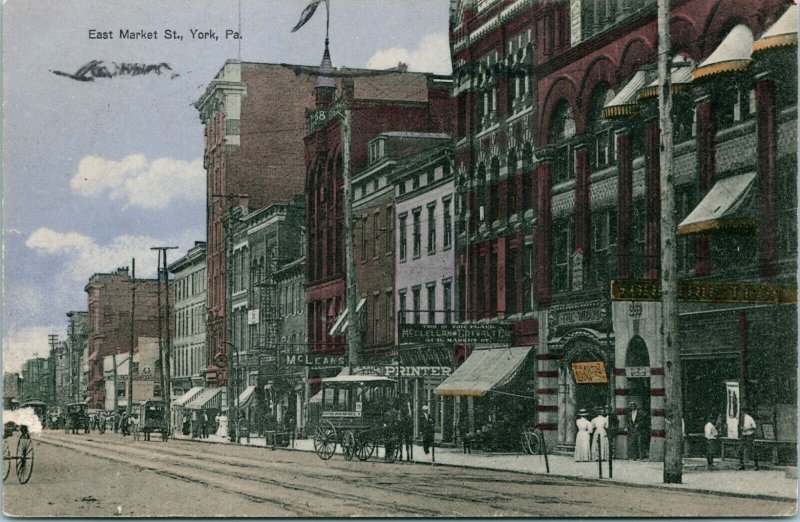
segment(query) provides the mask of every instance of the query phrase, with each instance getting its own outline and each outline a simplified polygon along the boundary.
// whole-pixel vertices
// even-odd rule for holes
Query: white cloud
[[[129,266],[132,258],[137,258],[137,277],[155,277],[156,255],[150,248],[161,244],[177,245],[183,248],[193,245],[193,240],[205,234],[198,230],[189,230],[179,235],[168,238],[158,238],[141,235],[123,235],[115,237],[108,244],[100,245],[93,238],[74,232],[60,232],[47,228],[38,228],[26,241],[26,247],[43,254],[64,256],[63,270],[69,280],[85,284],[91,275],[98,272],[110,272],[121,266]]]
[[[49,353],[48,335],[53,333],[60,334],[65,330],[65,325],[56,325],[52,326],[36,326],[8,332],[3,339],[3,370],[7,372],[16,372],[20,371],[22,365],[26,360],[31,358],[36,354],[43,357],[47,357]]]
[[[69,182],[73,193],[87,197],[97,197],[106,194],[112,200],[125,200],[127,205],[150,209],[165,209],[173,200],[182,199],[198,201],[204,199],[205,172],[200,158],[190,162],[171,158],[161,158],[148,162],[144,155],[129,155],[118,161],[91,155],[85,157],[80,161],[77,172]]]
[[[448,35],[441,33],[426,35],[420,42],[418,47],[412,50],[394,47],[376,52],[367,62],[366,67],[376,69],[385,69],[397,66],[399,62],[406,63],[411,71],[424,72],[431,72],[441,74],[450,74],[452,70]]]

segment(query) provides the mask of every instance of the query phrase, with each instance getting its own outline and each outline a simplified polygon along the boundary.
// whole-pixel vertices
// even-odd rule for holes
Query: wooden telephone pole
[[[675,201],[673,170],[672,96],[671,83],[671,43],[669,23],[670,13],[670,0],[658,0],[658,68],[660,131],[661,255],[661,285],[662,317],[661,342],[664,358],[666,408],[666,433],[664,449],[663,483],[681,483],[683,450],[682,378],[678,330]]]
[[[342,139],[343,173],[345,248],[346,282],[346,298],[348,314],[348,324],[346,333],[348,350],[348,362],[351,369],[359,363],[361,348],[361,336],[360,319],[357,308],[358,302],[358,293],[355,275],[353,229],[353,216],[352,203],[353,199],[350,166],[351,144],[351,128],[352,114],[351,109],[345,107],[342,124]],[[345,98],[344,103],[348,103]]]

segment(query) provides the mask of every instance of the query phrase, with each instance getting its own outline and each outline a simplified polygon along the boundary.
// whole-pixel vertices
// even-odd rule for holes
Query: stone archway
[[[574,444],[576,429],[575,421],[579,410],[584,408],[590,411],[590,417],[594,415],[595,408],[608,405],[610,399],[608,382],[593,384],[578,384],[575,380],[572,363],[583,362],[602,362],[608,379],[608,369],[613,367],[608,355],[594,335],[578,335],[571,336],[564,346],[564,356],[559,365],[558,378],[558,441],[560,445],[570,446]]]

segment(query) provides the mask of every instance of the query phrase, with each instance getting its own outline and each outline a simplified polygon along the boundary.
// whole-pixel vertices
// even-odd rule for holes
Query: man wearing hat
[[[645,431],[647,423],[645,414],[639,410],[636,402],[631,402],[629,410],[626,415],[626,422],[628,433],[628,457],[634,460],[639,460],[644,458],[643,444],[645,437]]]
[[[585,409],[579,409],[578,416],[576,423],[578,430],[575,441],[575,447],[574,460],[578,462],[592,461],[590,447],[591,437],[590,433],[592,427],[591,422],[587,419],[588,415],[588,411]]]
[[[426,455],[429,454],[429,450],[433,446],[434,436],[434,422],[429,410],[429,405],[422,405],[422,415],[420,429],[422,437],[423,449]]]

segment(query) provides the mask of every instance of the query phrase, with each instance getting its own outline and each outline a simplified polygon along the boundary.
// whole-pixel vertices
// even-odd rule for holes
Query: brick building
[[[21,373],[21,393],[19,399],[20,406],[24,406],[27,401],[40,401],[49,405],[53,404],[55,398],[54,387],[54,369],[50,358],[37,357],[34,353],[34,357],[25,361],[22,366]]]
[[[87,378],[88,370],[87,366],[89,333],[88,328],[88,312],[84,311],[71,311],[66,314],[68,319],[67,334],[66,340],[67,346],[67,351],[71,360],[71,378],[72,382],[71,387],[70,394],[73,398],[72,402],[83,401],[87,396]]]
[[[487,1],[457,3],[452,34],[458,109],[456,171],[466,187],[466,210],[462,219],[459,265],[467,308],[502,318],[516,295],[517,311],[534,310],[537,325],[536,382],[538,426],[566,451],[574,441],[575,411],[611,404],[623,427],[617,445],[621,456],[628,450],[624,416],[632,399],[643,405],[651,419],[649,457],[660,460],[665,430],[665,397],[658,294],[660,239],[659,146],[655,80],[657,34],[655,1],[627,2],[576,0],[554,3]],[[674,3],[672,21],[676,207],[678,221],[679,289],[686,431],[699,432],[705,414],[726,411],[725,381],[738,381],[742,397],[763,421],[788,427],[787,411],[796,411],[794,367],[775,365],[781,357],[796,358],[796,260],[796,146],[796,30],[773,24],[796,8],[781,0],[750,4],[729,1],[691,0]],[[514,206],[522,216],[523,270],[511,269],[509,259],[518,260],[500,240],[511,229]],[[607,383],[579,382],[573,370],[582,363],[604,369]],[[475,282],[492,281],[484,290]],[[525,282],[516,290],[508,281]]]
[[[307,289],[307,321],[309,349],[313,353],[343,354],[343,337],[328,335],[338,315],[345,310],[343,185],[342,180],[342,118],[345,105],[352,111],[351,163],[350,170],[354,174],[365,168],[368,162],[368,141],[384,131],[413,132],[434,132],[450,130],[449,78],[420,73],[397,72],[393,73],[348,69],[334,70],[326,47],[315,89],[316,110],[307,112],[308,130],[305,138],[307,231],[306,279]]]
[[[296,73],[292,68],[277,64],[227,61],[195,105],[205,126],[205,146],[204,163],[207,173],[208,346],[206,357],[208,385],[223,385],[227,382],[225,362],[227,335],[225,315],[227,309],[226,268],[226,232],[222,221],[230,208],[239,205],[263,208],[275,202],[291,200],[294,195],[302,193],[305,172],[302,143],[305,132],[304,120],[306,108],[313,106],[314,77]]]
[[[131,313],[133,280],[125,266],[112,273],[97,273],[91,276],[84,290],[87,294],[88,308],[88,345],[89,354],[87,358],[88,376],[87,392],[91,408],[103,409],[105,404],[105,395],[103,365],[104,357],[114,354],[129,353],[131,344]],[[133,334],[135,339],[139,337],[158,337],[158,308],[157,303],[158,281],[153,279],[137,279],[135,283],[135,312]],[[166,296],[162,290],[162,306],[165,302]]]
[[[181,396],[193,388],[202,386],[205,380],[206,358],[206,319],[207,287],[208,277],[206,271],[206,243],[201,241],[196,241],[194,247],[188,250],[186,254],[169,265],[169,270],[174,276],[172,284],[172,299],[176,329],[171,352],[171,375],[172,395],[171,400]]]

